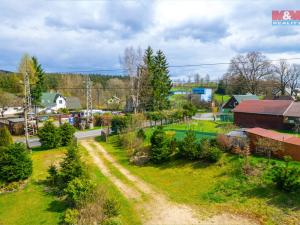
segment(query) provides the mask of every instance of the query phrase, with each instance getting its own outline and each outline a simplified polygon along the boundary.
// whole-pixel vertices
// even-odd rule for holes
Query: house
[[[77,110],[82,108],[80,101],[80,99],[76,97],[67,97],[65,98],[66,100],[66,108],[69,110]]]
[[[199,87],[197,88],[192,88],[192,94],[197,95],[199,95],[199,100],[202,101],[207,102],[211,102],[212,98],[212,89],[210,88],[205,88]]]
[[[231,112],[235,107],[243,101],[248,100],[259,100],[259,97],[255,95],[249,94],[247,95],[233,95],[222,107],[222,112],[225,113]]]
[[[8,99],[5,101],[7,104],[2,103],[1,105],[0,103],[0,117],[10,117],[14,115],[18,115],[23,114],[24,111],[23,106],[23,100],[22,98],[10,93],[5,92],[5,99]]]
[[[66,98],[61,95],[62,94],[56,93],[42,93],[41,99],[41,103],[42,107],[37,111],[44,111],[47,113],[56,112],[60,109],[67,108]]]
[[[256,127],[260,127],[268,129],[290,129],[295,126],[300,118],[300,103],[289,100],[249,100],[241,102],[233,111],[234,113],[234,123],[241,127],[249,128]]]
[[[284,134],[277,132],[260,128],[257,127],[255,128],[246,129],[246,132],[249,139],[250,145],[250,150],[255,153],[260,153],[260,147],[257,143],[259,138],[263,138],[265,139],[275,147],[276,147],[277,152],[273,152],[273,155],[281,158],[284,156],[291,156],[293,160],[295,160],[300,161],[300,138],[288,134]]]

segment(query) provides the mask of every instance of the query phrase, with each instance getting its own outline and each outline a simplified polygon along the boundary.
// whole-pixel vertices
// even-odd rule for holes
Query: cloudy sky
[[[204,0],[73,0],[0,0],[0,69],[15,71],[23,53],[37,56],[47,72],[62,71],[73,71],[120,68],[119,57],[123,54],[125,47],[130,46],[145,48],[150,44],[155,50],[160,49],[164,51],[170,65],[177,65],[228,62],[233,56],[250,51],[261,51],[271,59],[300,57],[300,26],[272,26],[271,19],[271,10],[300,10],[300,1],[276,0],[234,0],[230,1]],[[188,77],[197,72],[202,75],[210,74],[212,79],[216,79],[226,72],[227,65],[211,66],[176,68],[169,68],[173,79]],[[115,70],[108,73],[120,73]],[[290,62],[300,63],[299,60]]]

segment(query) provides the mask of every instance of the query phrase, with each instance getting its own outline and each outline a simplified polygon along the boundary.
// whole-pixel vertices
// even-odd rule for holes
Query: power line
[[[82,73],[88,73],[107,72],[128,72],[128,69],[126,69],[118,67],[119,68],[110,68],[102,69],[98,68],[87,70],[74,70],[57,72],[48,72],[46,73],[59,74],[63,74]],[[229,65],[232,63],[230,62],[218,62],[214,63],[207,63],[191,64],[175,65],[171,65],[167,66],[170,68],[184,68],[195,67],[210,66],[225,65]],[[300,58],[298,57],[294,57],[292,58],[287,58],[264,60],[266,62],[274,62],[284,60],[288,61],[289,60],[300,60]],[[17,73],[19,72],[14,72]]]

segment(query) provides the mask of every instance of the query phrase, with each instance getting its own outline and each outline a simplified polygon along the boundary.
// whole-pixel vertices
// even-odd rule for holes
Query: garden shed
[[[248,100],[242,102],[233,110],[234,114],[234,123],[239,126],[245,128],[260,127],[268,129],[275,129],[280,130],[291,129],[294,125],[287,123],[285,118],[285,114],[289,109],[294,101],[286,100]]]
[[[1,119],[0,122],[0,127],[6,126],[12,135],[20,135],[24,134],[25,122],[24,118],[8,118],[4,119]]]
[[[281,133],[261,128],[255,127],[257,128],[251,128],[246,130],[250,143],[250,148],[252,152],[256,152],[257,148],[259,147],[258,144],[258,139],[263,138],[274,146],[278,146],[279,147],[274,150],[278,150],[272,154],[274,155],[281,158],[286,155],[291,156],[293,160],[300,161],[300,138],[297,137],[292,135],[286,134]]]

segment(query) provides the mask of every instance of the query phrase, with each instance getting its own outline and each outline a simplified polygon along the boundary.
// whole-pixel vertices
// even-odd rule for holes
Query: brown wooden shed
[[[257,128],[251,128],[246,130],[247,135],[249,139],[251,151],[256,151],[257,146],[257,142],[259,138],[264,138],[272,142],[278,143],[278,146],[282,146],[281,147],[280,151],[276,152],[275,155],[281,158],[286,155],[291,156],[293,160],[300,161],[300,138],[297,137],[292,135],[286,134],[281,133],[261,128],[255,127]]]
[[[239,126],[245,128],[260,127],[268,129],[289,129],[293,126],[291,124],[285,123],[285,118],[284,114],[289,108],[293,102],[289,100],[248,100],[242,102],[233,110],[234,114],[234,123]]]

